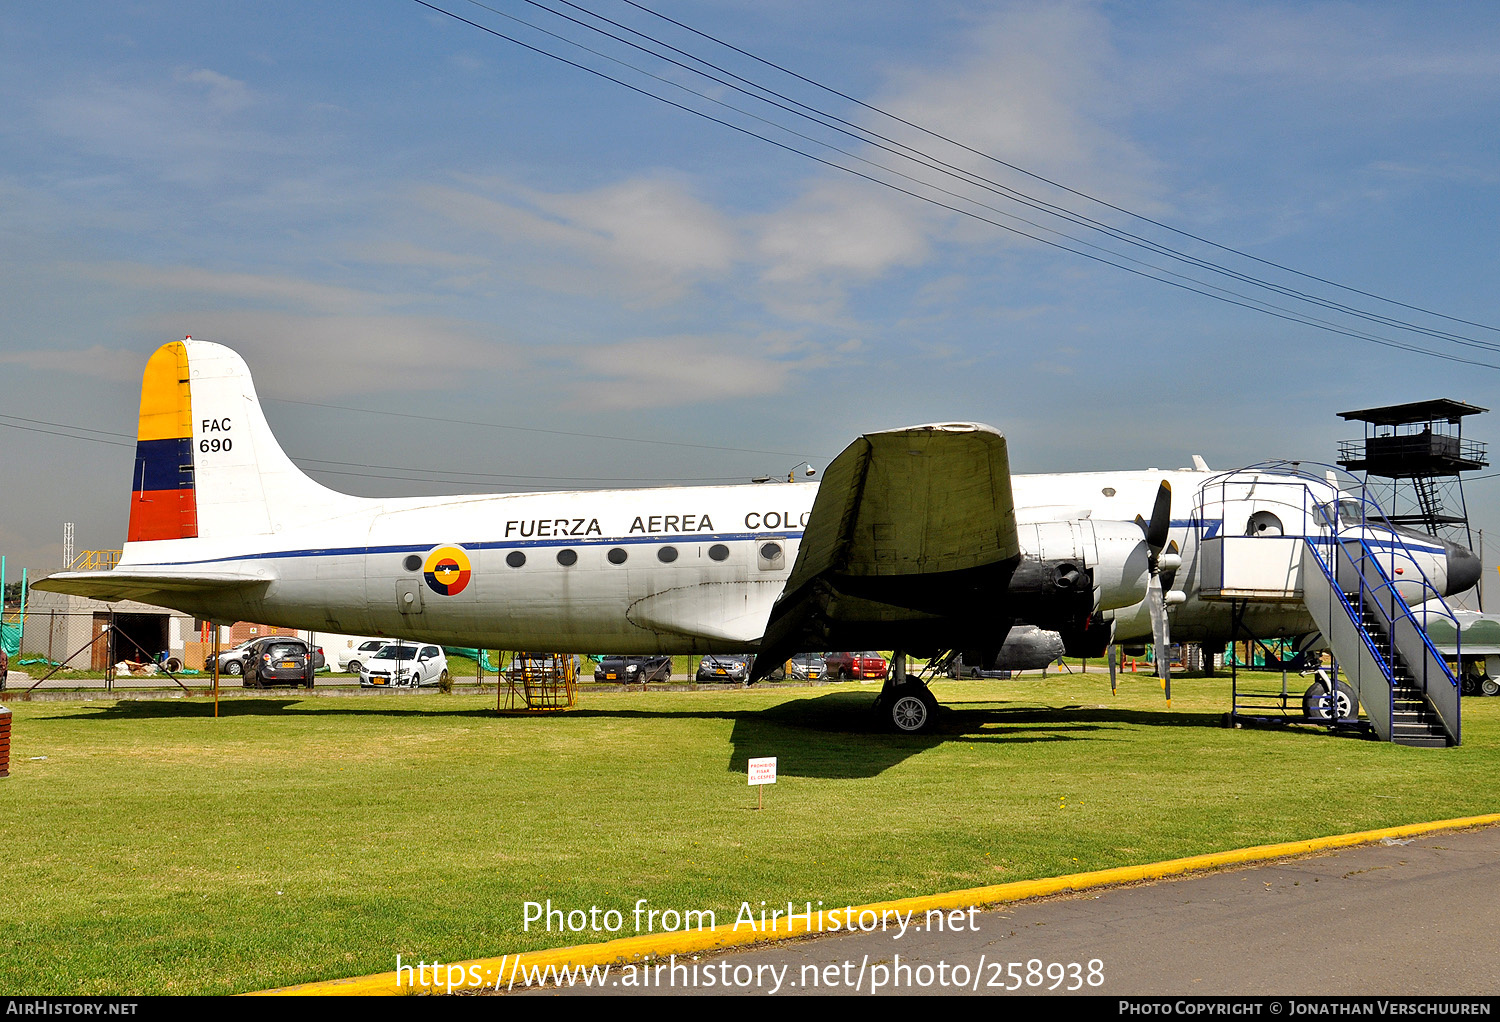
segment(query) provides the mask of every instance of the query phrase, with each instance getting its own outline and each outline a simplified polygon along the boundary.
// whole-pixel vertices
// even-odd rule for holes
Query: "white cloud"
[[[785,319],[845,326],[850,290],[932,265],[947,245],[976,251],[1013,242],[1013,235],[863,180],[822,170],[809,174],[786,201],[771,209],[747,210],[741,194],[735,211],[705,202],[693,187],[665,176],[641,174],[578,193],[546,191],[491,177],[416,189],[417,201],[446,220],[443,248],[484,252],[499,238],[503,274],[549,291],[617,302],[629,308],[668,305],[713,287],[737,287],[733,296],[757,298],[769,314]],[[1080,185],[1114,200],[1156,211],[1153,163],[1113,123],[1128,114],[1115,97],[1118,61],[1109,44],[1109,25],[1094,7],[1081,4],[1017,4],[976,19],[953,45],[954,56],[940,64],[896,70],[879,104],[980,150]],[[1047,189],[950,145],[882,123],[881,130],[904,133],[915,147],[1037,192]],[[992,193],[867,147],[863,155],[984,203],[1022,211]],[[917,184],[899,183],[947,203],[955,200]]]
[[[304,279],[277,275],[223,272],[191,267],[159,267],[129,263],[116,263],[82,268],[85,273],[133,288],[180,292],[237,301],[299,307],[328,313],[353,313],[387,307],[401,300],[401,296],[386,292],[375,292],[318,283]]]
[[[1428,32],[1420,14],[1415,25],[1400,9],[1354,11],[1346,5],[1252,5],[1240,7],[1214,4],[1204,9],[1202,41],[1189,51],[1193,62],[1222,73],[1249,76],[1278,84],[1311,82],[1420,87],[1425,83],[1492,90],[1500,80],[1500,54],[1496,54],[1493,34],[1482,31],[1465,32],[1459,19],[1451,20],[1448,31]],[[1492,20],[1481,14],[1480,23],[1492,28]]]
[[[199,69],[191,71],[182,71],[177,74],[178,81],[203,87],[210,106],[219,112],[226,113],[243,109],[252,104],[253,100],[249,90],[245,83],[207,69]]]
[[[527,353],[506,341],[484,338],[472,325],[425,316],[312,315],[254,310],[223,310],[155,316],[144,328],[163,337],[189,335],[227,345],[244,355],[250,364],[260,395],[309,400],[373,394],[402,411],[421,412],[429,396],[412,397],[412,407],[399,408],[402,394],[471,387],[477,371],[501,380],[530,367]],[[144,362],[136,355],[136,374]]]
[[[87,154],[122,160],[148,168],[165,180],[203,186],[227,180],[252,180],[263,168],[246,157],[284,152],[286,144],[249,125],[242,115],[255,104],[245,84],[204,68],[175,75],[173,80],[136,83],[102,80],[63,82],[37,103],[39,121],[46,130]]]
[[[763,279],[770,284],[802,283],[829,274],[842,278],[871,279],[898,267],[920,264],[930,254],[920,213],[910,198],[882,194],[872,185],[847,185],[840,180],[814,183],[794,204],[762,220],[756,247],[764,264]]]
[[[532,373],[531,356],[510,342],[485,338],[471,325],[422,316],[309,315],[257,310],[219,310],[154,314],[136,326],[142,336],[160,338],[162,343],[188,335],[225,344],[247,357],[261,396],[318,400],[377,393],[382,401],[399,405],[402,394],[453,388],[456,379],[467,389],[479,369],[499,380],[523,370]],[[148,352],[95,346],[82,350],[37,350],[0,352],[0,364],[102,379],[137,387]]]
[[[1076,206],[1079,201],[977,155],[972,149],[1137,209],[1160,213],[1155,163],[1115,124],[1129,114],[1117,98],[1118,61],[1109,43],[1109,25],[1091,6],[1016,4],[974,21],[951,59],[940,66],[899,69],[876,105],[962,144],[954,145],[866,113],[859,116],[923,152],[970,173],[1064,205]],[[811,180],[796,201],[762,219],[756,247],[770,303],[787,314],[826,318],[840,314],[849,287],[931,264],[948,245],[972,250],[1012,244],[1014,237],[994,226],[849,177],[822,174]],[[868,157],[932,185],[900,180],[898,186],[1003,223],[1007,212],[1048,223],[1047,216],[1015,204],[992,190],[870,148]]]
[[[500,181],[476,182],[472,190],[449,187],[419,188],[418,200],[454,223],[499,236],[515,251],[527,243],[543,248],[551,258],[571,265],[584,264],[591,279],[579,282],[576,274],[536,274],[559,288],[594,291],[602,287],[633,300],[655,304],[679,298],[694,281],[721,277],[734,265],[740,243],[732,220],[692,195],[683,185],[662,179],[634,178],[584,193],[549,193]]]
[[[1477,166],[1462,160],[1445,161],[1442,154],[1429,154],[1436,159],[1420,162],[1376,161],[1369,166],[1371,171],[1398,181],[1428,181],[1449,182],[1457,184],[1492,187],[1500,182],[1500,175],[1493,166]]]
[[[573,363],[596,381],[586,384],[593,406],[601,408],[628,408],[652,403],[653,397],[677,405],[774,395],[799,384],[798,373],[830,364],[830,355],[812,348],[793,335],[772,333],[749,340],[742,337],[695,335],[680,335],[639,339],[569,351]]]
[[[442,270],[471,269],[485,264],[487,260],[482,256],[440,250],[418,245],[405,240],[392,239],[347,246],[348,257],[364,262]]]
[[[22,366],[31,370],[58,372],[124,382],[138,380],[144,364],[139,353],[96,345],[84,350],[36,350],[0,352],[0,365]]]
[[[966,50],[940,68],[910,68],[896,75],[893,87],[878,105],[967,147],[954,146],[907,128],[892,129],[904,141],[955,165],[1034,194],[1048,188],[968,150],[976,151],[1124,204],[1149,204],[1155,190],[1153,161],[1113,123],[1129,111],[1121,107],[1118,60],[1110,42],[1111,26],[1095,6],[1076,3],[1014,4],[974,23],[966,35]],[[993,234],[993,229],[979,225],[976,230]],[[1006,205],[994,195],[985,201]]]

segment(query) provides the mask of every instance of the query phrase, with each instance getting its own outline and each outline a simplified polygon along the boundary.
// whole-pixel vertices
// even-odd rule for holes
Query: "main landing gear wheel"
[[[1500,681],[1485,675],[1480,681],[1479,686],[1480,693],[1485,696],[1493,696],[1500,695]]]
[[[917,734],[929,730],[936,715],[938,705],[936,700],[924,685],[908,683],[895,687],[880,700],[880,710],[883,720],[896,732],[902,734]]]
[[[1334,695],[1330,697],[1326,682],[1318,679],[1307,689],[1303,698],[1304,713],[1307,720],[1318,723],[1330,723],[1358,719],[1358,699],[1353,689],[1342,681],[1335,682]]]

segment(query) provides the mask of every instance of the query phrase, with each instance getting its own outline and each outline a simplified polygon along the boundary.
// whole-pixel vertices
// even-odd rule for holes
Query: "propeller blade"
[[[1156,666],[1170,706],[1170,664],[1167,648],[1170,642],[1167,610],[1163,588],[1164,584],[1170,586],[1181,563],[1181,558],[1174,541],[1169,554],[1163,557],[1163,548],[1167,546],[1170,527],[1171,489],[1170,481],[1163,479],[1160,484],[1149,522],[1143,522],[1139,516],[1136,520],[1143,528],[1148,549],[1149,576],[1147,586],[1146,601],[1151,618]]]
[[[1166,545],[1170,526],[1171,488],[1169,481],[1163,479],[1159,487],[1150,519],[1146,526],[1146,540],[1154,557]]]
[[[1158,575],[1152,575],[1148,582],[1146,601],[1151,618],[1153,641],[1158,671],[1161,674],[1161,656],[1168,637],[1167,617]]]
[[[1152,622],[1154,655],[1158,675],[1162,680],[1170,705],[1170,661],[1168,648],[1170,644],[1168,616],[1161,589],[1160,575],[1154,574],[1149,579],[1146,599]]]
[[[1110,683],[1112,695],[1117,693],[1117,682],[1118,656],[1117,647],[1112,643],[1108,648],[1107,654],[1110,679]]]

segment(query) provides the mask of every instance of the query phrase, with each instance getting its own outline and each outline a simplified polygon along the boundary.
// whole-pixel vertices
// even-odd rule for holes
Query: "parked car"
[[[828,671],[827,662],[821,655],[813,653],[805,653],[796,655],[773,671],[768,677],[772,680],[782,680],[789,678],[800,680],[818,680],[824,678]]]
[[[362,687],[418,687],[437,684],[450,677],[446,657],[440,646],[403,642],[389,642],[361,665],[360,682]]]
[[[231,649],[222,651],[218,657],[220,673],[232,676],[242,676],[251,656],[257,655],[254,648],[269,641],[286,638],[297,638],[292,636],[260,636],[241,643]],[[313,662],[315,671],[323,670],[327,664],[322,647],[313,647]],[[207,670],[212,671],[212,662],[206,665]]]
[[[234,676],[243,676],[245,659],[249,655],[250,649],[261,639],[257,638],[243,642],[236,646],[222,652],[218,655],[219,673]],[[208,670],[212,670],[211,663]]]
[[[711,681],[730,681],[743,682],[747,680],[754,657],[746,654],[707,654],[701,660],[696,673],[696,680],[700,682]]]
[[[335,655],[335,660],[338,670],[343,673],[360,674],[363,663],[392,641],[388,639],[371,639],[363,642],[354,648]]]
[[[305,641],[297,637],[269,636],[254,641],[243,659],[243,686],[248,687],[268,687],[274,685],[293,685],[313,688],[316,669],[315,650]]]
[[[875,651],[830,653],[825,656],[828,674],[836,680],[858,679],[867,680],[885,680],[889,667],[886,659]]]
[[[594,671],[594,681],[599,682],[635,683],[664,682],[670,680],[673,664],[671,656],[622,656],[604,656]]]

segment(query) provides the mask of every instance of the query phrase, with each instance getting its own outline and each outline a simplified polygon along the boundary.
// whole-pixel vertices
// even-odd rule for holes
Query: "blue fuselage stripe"
[[[486,541],[467,543],[436,543],[271,551],[189,561],[173,561],[173,565],[222,563],[240,561],[342,556],[365,556],[381,554],[425,553],[438,546],[451,545],[470,551],[497,549],[502,550],[595,546],[664,545],[698,543],[791,540],[800,539],[803,534],[801,530],[764,533],[733,533],[691,534],[671,536],[597,537],[564,537],[551,539]]]
[[[576,547],[748,542],[763,540],[800,540],[804,534],[802,530],[771,532],[709,533],[615,537],[557,537],[545,539],[518,539],[452,543],[448,542],[272,551],[172,563],[177,564],[208,564],[240,561],[414,553],[424,554],[438,546],[455,545],[468,551],[564,548]],[[1363,542],[1376,551],[1444,556],[1445,549],[1367,536]],[[1338,541],[1333,536],[1306,536],[1314,544],[1325,546]],[[1202,524],[1194,519],[1180,523],[1173,522],[1174,527],[1196,528]]]

